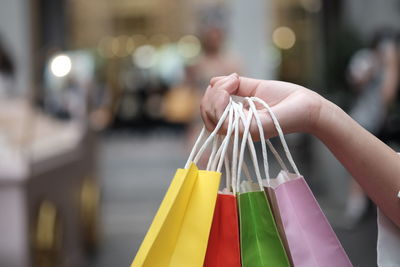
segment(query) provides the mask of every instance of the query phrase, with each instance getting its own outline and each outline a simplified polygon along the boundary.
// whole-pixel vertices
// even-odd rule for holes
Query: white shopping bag
[[[378,234],[377,243],[377,263],[379,267],[396,267],[400,266],[400,229],[388,218],[378,208],[377,217]]]

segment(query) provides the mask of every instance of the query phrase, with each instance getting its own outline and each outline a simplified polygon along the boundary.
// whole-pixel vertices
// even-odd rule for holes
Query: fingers
[[[206,127],[210,127],[214,128],[222,114],[226,106],[229,102],[230,95],[238,95],[238,91],[244,96],[253,96],[255,91],[259,84],[258,80],[240,77],[235,73],[228,76],[221,76],[211,79],[210,84],[202,103],[203,109],[203,116],[207,118]],[[225,133],[227,129],[228,123],[226,119],[220,132]],[[242,90],[238,90],[242,83],[244,87]]]
[[[215,127],[229,102],[230,98],[230,92],[235,91],[239,83],[239,80],[237,74],[230,74],[232,75],[222,77],[214,81],[214,86],[209,86],[206,91],[201,104],[201,115],[206,126],[207,130],[212,131]],[[227,129],[228,123],[226,119],[221,128],[221,133],[225,133]]]
[[[251,97],[256,95],[256,92],[257,90],[261,85],[263,81],[261,80],[243,77],[240,77],[239,80],[239,85],[235,93],[235,95],[246,97]]]
[[[263,81],[261,80],[243,77],[240,77],[235,73],[228,76],[222,76],[211,78],[210,85],[207,89],[202,101],[201,108],[201,114],[207,130],[211,131],[214,129],[227,105],[229,103],[230,95],[236,95],[245,97],[249,97],[258,95],[262,92],[271,96],[272,99],[277,94],[275,89],[278,84],[274,84],[274,81]],[[221,129],[220,133],[226,132],[228,122],[226,120]],[[255,122],[253,118],[251,125],[251,129],[257,129]],[[251,131],[255,134],[258,135],[257,131]],[[260,106],[257,102],[255,106]],[[283,96],[278,98],[279,99],[283,98]],[[270,104],[276,104],[275,102]]]
[[[200,108],[202,118],[206,127],[207,131],[213,131],[216,125],[217,124],[230,100],[230,95],[226,91],[220,90],[214,90],[210,85],[207,89],[202,101]],[[228,125],[228,120],[226,119],[221,128],[220,133],[225,133]]]
[[[231,95],[236,95],[246,97],[256,96],[264,101],[271,107],[279,122],[284,133],[288,133],[301,131],[307,128],[307,122],[303,119],[309,117],[304,110],[308,110],[306,103],[311,101],[309,97],[300,97],[307,92],[304,87],[289,83],[277,81],[265,80],[260,80],[242,77],[233,74],[228,76],[222,76],[211,79],[210,84],[203,98],[201,108],[201,113],[206,127],[210,132],[214,129],[229,101]],[[265,137],[269,138],[277,135],[277,131],[269,113],[259,102],[254,102],[259,115],[264,132]],[[250,130],[251,134],[255,140],[260,140],[259,131],[257,123],[254,117],[251,119]],[[220,133],[225,133],[228,127],[228,120],[225,120]],[[247,118],[249,108],[244,102],[244,112]],[[240,122],[239,131],[243,135],[243,124]]]
[[[221,76],[215,77],[210,80],[210,86],[213,88],[217,88],[219,87],[227,81],[229,76],[237,77],[239,80],[239,84],[236,88],[234,87],[230,87],[220,88],[226,90],[232,95],[247,97],[255,96],[257,89],[261,86],[262,82],[262,80],[255,79],[238,76],[236,73],[234,73],[228,76]]]
[[[209,120],[213,126],[213,130],[217,124],[230,101],[230,94],[223,90],[215,90],[211,87],[212,93],[212,98],[208,101],[210,101],[207,109],[206,110],[207,115]],[[221,128],[220,134],[226,132],[228,122],[226,119]]]
[[[231,95],[232,94],[236,91],[239,84],[239,76],[235,73],[232,74],[228,76],[221,77],[214,82],[211,86],[214,90],[219,91],[217,90],[222,90],[227,92]]]
[[[213,86],[215,85],[215,83],[229,76],[216,76],[218,77],[213,77],[210,81],[210,85]],[[230,75],[234,75],[233,76],[238,78],[239,77],[237,73],[233,73]]]

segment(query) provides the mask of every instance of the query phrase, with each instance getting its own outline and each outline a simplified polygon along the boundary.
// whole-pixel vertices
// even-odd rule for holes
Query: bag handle
[[[232,104],[232,98],[230,98],[230,100],[223,113],[215,128],[207,138],[203,144],[200,148],[196,156],[194,156],[198,147],[203,139],[206,132],[206,130],[204,126],[203,127],[200,134],[195,143],[187,161],[184,168],[188,168],[190,163],[192,162],[197,163],[203,153],[209,144],[214,138],[217,134],[226,118],[228,115],[230,108]]]
[[[228,154],[225,154],[224,161],[225,172],[226,182],[226,188],[227,192],[231,192],[231,184],[230,186],[231,178],[231,172],[229,163],[229,159]]]
[[[213,157],[211,162],[211,157],[210,158],[211,163],[210,164],[210,168],[207,169],[220,172],[222,168],[222,165],[224,161],[226,153],[231,137],[233,130],[233,110],[231,105],[229,112],[228,125],[228,127],[226,135],[223,140],[221,145],[214,155],[212,157]]]
[[[227,133],[221,145],[215,154],[210,170],[221,172],[222,166],[225,162],[226,176],[226,186],[230,192],[230,187],[233,191],[234,186],[231,185],[231,172],[229,172],[229,159],[226,153],[230,143],[231,139],[234,139],[234,146],[237,147],[238,145],[238,126],[235,127],[235,125],[238,125],[239,115],[234,110],[232,105],[229,114],[229,121],[228,126]],[[247,165],[243,162],[243,170],[247,179],[251,180],[250,174]],[[237,138],[232,137],[233,131]]]
[[[277,119],[275,115],[269,105],[263,100],[257,97],[251,97],[250,99],[261,104],[266,108],[270,115],[277,131],[286,156],[292,168],[297,175],[301,175],[300,174],[296,165],[293,159],[287,144],[285,140],[283,132]],[[260,121],[259,129],[263,128],[262,127],[262,126]],[[263,134],[262,137],[260,136],[261,139],[264,135]],[[266,160],[266,158],[263,159]]]
[[[217,149],[218,151],[218,146],[220,142],[220,135],[217,134],[214,138],[213,141],[212,149],[210,154],[206,169],[206,170],[210,170],[211,168],[212,163],[214,162],[214,158],[216,157]],[[222,143],[221,144],[222,146]]]
[[[250,109],[252,109],[258,127],[260,139],[261,140],[264,168],[265,175],[267,182],[268,186],[270,183],[269,167],[268,162],[268,155],[266,147],[266,143],[275,157],[279,164],[283,170],[288,171],[288,170],[285,164],[277,151],[269,140],[269,139],[265,140],[264,132],[260,117],[258,113],[255,105],[252,99],[246,97],[246,101],[248,102]]]
[[[253,115],[253,111],[249,109],[249,113],[247,119],[243,111],[243,107],[241,103],[237,107],[236,105],[236,109],[244,125],[244,131],[240,149],[239,160],[237,171],[236,191],[239,191],[240,181],[240,174],[242,170],[245,149],[247,141],[249,147],[250,155],[252,159],[255,170],[257,181],[261,191],[263,189],[262,180],[258,163],[256,152],[252,138],[250,134],[249,135],[250,129],[250,125]]]
[[[236,194],[236,189],[237,173],[239,146],[239,119],[238,113],[236,109],[236,104],[234,101],[232,104],[232,108],[235,114],[234,129],[233,144],[232,153],[231,178],[231,183],[230,185],[234,194]]]
[[[259,131],[260,138],[262,145],[263,155],[265,154],[266,156],[263,158],[267,158],[267,153],[266,150],[265,144],[266,142],[268,146],[278,162],[278,163],[283,170],[288,171],[287,167],[286,165],[277,151],[269,139],[265,139],[264,130],[258,113],[255,105],[252,99],[246,96],[246,100],[251,108],[253,109],[253,113],[256,119],[256,121]]]

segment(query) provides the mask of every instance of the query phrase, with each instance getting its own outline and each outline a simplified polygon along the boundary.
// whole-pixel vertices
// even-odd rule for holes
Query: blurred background
[[[399,52],[400,2],[395,0],[279,0],[228,1],[172,0],[0,0],[0,267],[107,266],[129,266],[143,238],[177,168],[183,167],[189,152],[200,129],[199,102],[211,77],[236,72],[242,75],[264,79],[278,79],[301,84],[323,95],[343,108],[357,121],[396,150],[400,152]],[[324,146],[310,135],[292,134],[287,137],[301,172],[306,178],[355,266],[376,266],[376,209],[348,173]]]

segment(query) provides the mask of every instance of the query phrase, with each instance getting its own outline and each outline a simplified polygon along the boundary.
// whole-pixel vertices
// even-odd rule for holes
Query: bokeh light
[[[156,51],[154,47],[150,45],[145,45],[138,47],[135,51],[133,55],[133,61],[136,66],[142,69],[146,69],[150,68],[154,66],[156,62]]]
[[[185,58],[190,59],[195,57],[200,54],[201,49],[201,45],[200,41],[196,36],[192,35],[186,35],[182,37],[181,37],[178,42],[178,50],[181,55]]]
[[[66,55],[61,54],[56,56],[51,60],[50,67],[52,74],[57,77],[63,77],[67,75],[71,71],[72,65],[71,59]]]
[[[273,33],[273,41],[276,46],[281,49],[289,49],[293,47],[296,41],[296,37],[294,32],[291,28],[283,26],[275,29]]]

